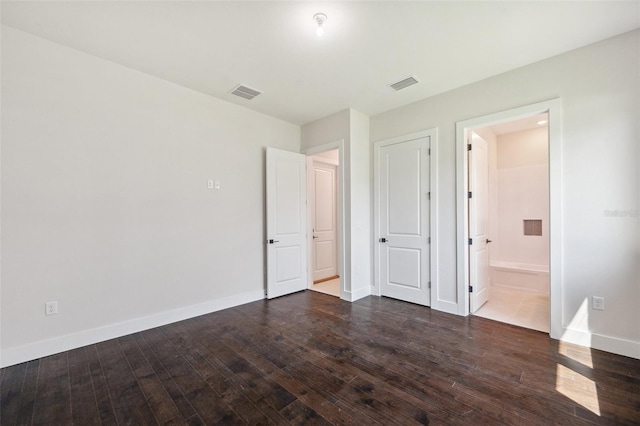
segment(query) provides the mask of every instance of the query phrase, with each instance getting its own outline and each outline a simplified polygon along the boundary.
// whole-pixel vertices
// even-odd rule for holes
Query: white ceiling
[[[107,1],[2,1],[2,22],[7,25],[196,90],[296,124],[303,124],[350,107],[370,116],[640,27],[640,0],[623,2],[609,1],[560,1],[325,2]],[[228,94],[240,82],[264,93],[250,101]],[[396,93],[386,85],[413,74],[422,82]],[[313,15],[318,12],[327,13],[326,32],[323,38],[316,37]]]

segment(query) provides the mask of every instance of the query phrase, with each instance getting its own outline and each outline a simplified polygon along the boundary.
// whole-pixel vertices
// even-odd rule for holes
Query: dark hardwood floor
[[[465,424],[482,425],[505,424],[640,424],[640,361],[552,340],[545,334],[475,317],[463,318],[386,298],[369,297],[352,304],[324,294],[307,291],[269,301],[261,301],[17,365],[0,370],[1,424],[91,425],[96,424],[386,424]]]

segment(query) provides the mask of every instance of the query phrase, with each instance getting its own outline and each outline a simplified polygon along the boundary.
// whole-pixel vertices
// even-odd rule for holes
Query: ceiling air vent
[[[396,91],[398,91],[415,84],[419,83],[419,79],[418,81],[417,78],[413,76],[409,76],[409,77],[403,79],[397,82],[390,84],[389,87],[390,87]]]
[[[251,100],[262,93],[262,92],[259,91],[240,84],[236,87],[229,93],[246,99]]]

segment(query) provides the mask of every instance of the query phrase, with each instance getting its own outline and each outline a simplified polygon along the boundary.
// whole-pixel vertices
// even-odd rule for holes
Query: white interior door
[[[337,166],[314,160],[313,165],[313,204],[312,208],[313,256],[313,280],[317,281],[337,276],[337,205],[337,198],[336,194],[337,184]]]
[[[306,197],[307,193],[306,178],[306,157],[303,155],[267,147],[266,158],[266,194],[267,268],[267,297],[272,298],[302,290],[307,289],[307,250]]]
[[[471,132],[470,144],[472,148],[468,151],[469,171],[469,232],[470,238],[469,243],[469,266],[470,312],[473,313],[489,300],[490,287],[489,274],[489,245],[490,241],[488,237],[488,193],[489,189],[488,168],[488,147],[487,142],[475,133]]]
[[[416,140],[380,147],[378,168],[379,172],[379,252],[379,278],[381,295],[387,296],[426,306],[430,305],[429,273],[430,193],[429,169],[430,165],[429,155],[430,137],[425,137]]]

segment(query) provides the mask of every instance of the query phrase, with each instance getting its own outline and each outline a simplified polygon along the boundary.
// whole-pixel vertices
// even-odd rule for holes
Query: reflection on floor
[[[550,328],[549,321],[549,295],[496,286],[492,286],[489,301],[482,306],[475,314],[475,315],[490,319],[540,331],[549,332]]]
[[[331,295],[338,297],[340,297],[340,278],[335,278],[335,279],[327,281],[312,285],[311,290]]]

